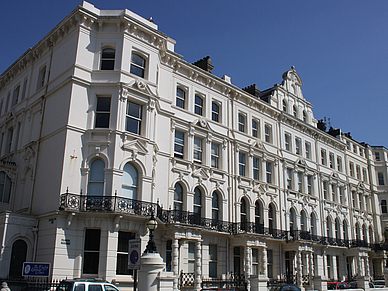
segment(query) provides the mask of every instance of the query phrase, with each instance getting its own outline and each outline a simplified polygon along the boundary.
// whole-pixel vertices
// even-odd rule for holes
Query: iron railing
[[[388,250],[388,244],[370,244],[363,240],[348,240],[328,237],[315,235],[307,231],[295,230],[286,231],[264,226],[264,224],[249,222],[244,222],[236,223],[214,219],[204,218],[198,213],[179,210],[166,210],[161,208],[159,204],[115,196],[100,196],[71,194],[73,193],[66,193],[61,195],[60,210],[80,212],[101,212],[116,213],[140,216],[145,217],[150,217],[152,213],[163,223],[168,224],[180,224],[199,227],[211,231],[216,231],[235,235],[248,233],[262,235],[289,242],[300,241],[309,241],[315,244],[337,246],[350,248],[361,247],[370,248],[374,250]]]
[[[247,283],[244,275],[236,275],[232,274],[227,278],[212,278],[202,279],[202,289],[221,290],[219,289],[225,290],[247,291]]]

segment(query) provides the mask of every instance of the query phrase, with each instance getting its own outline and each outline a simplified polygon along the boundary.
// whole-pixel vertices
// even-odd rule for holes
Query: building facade
[[[384,252],[379,193],[386,190],[380,183],[380,172],[387,179],[387,150],[356,142],[350,136],[332,128],[326,130],[324,122],[315,120],[311,104],[302,95],[302,81],[294,67],[282,75],[282,83],[261,92],[255,84],[241,89],[232,84],[229,76],[217,77],[211,73],[213,67],[209,56],[191,65],[174,51],[175,41],[158,30],[157,25],[127,10],[104,11],[84,1],[36,45],[14,62],[0,77],[0,201],[2,243],[0,277],[20,277],[23,261],[50,263],[52,278],[103,277],[124,289],[133,285],[133,272],[127,269],[129,239],[141,238],[143,250],[148,240],[147,222],[153,212],[160,224],[155,232],[156,247],[164,260],[166,270],[175,276],[174,290],[199,289],[229,281],[238,281],[248,289],[255,289],[260,282],[288,280],[306,289],[322,289],[322,282],[358,277],[365,281],[384,275]],[[384,159],[380,161],[374,157],[379,150]]]

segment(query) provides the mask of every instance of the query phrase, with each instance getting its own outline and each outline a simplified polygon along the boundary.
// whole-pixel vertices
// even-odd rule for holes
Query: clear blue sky
[[[319,1],[305,0],[291,1],[269,0],[243,1],[219,0],[174,1],[170,0],[112,1],[95,0],[90,2],[100,9],[128,9],[146,18],[153,17],[155,23],[159,25],[159,30],[177,41],[175,51],[183,56],[186,61],[192,62],[209,55],[215,67],[213,73],[221,78],[225,74],[231,76],[233,84],[241,88],[256,83],[260,90],[264,90],[282,81],[281,75],[294,64],[304,84],[302,88],[305,98],[314,105],[313,111],[316,119],[330,118],[332,126],[346,132],[350,131],[354,139],[360,142],[364,141],[372,145],[383,145],[388,148],[388,106],[387,102],[388,68],[388,1],[384,0],[336,0]],[[2,72],[30,47],[34,45],[81,2],[76,0],[43,0],[35,1],[16,0],[1,2],[0,23],[0,72]]]

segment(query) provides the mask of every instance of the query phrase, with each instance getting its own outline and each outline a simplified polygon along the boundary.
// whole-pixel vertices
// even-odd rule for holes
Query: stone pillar
[[[194,289],[197,291],[201,290],[201,282],[202,284],[201,275],[201,269],[202,271],[201,260],[202,260],[201,255],[202,248],[201,241],[196,241],[195,248],[195,284]]]
[[[144,253],[141,258],[141,265],[140,269],[138,273],[138,290],[158,291],[159,282],[158,277],[162,270],[164,269],[165,265],[159,253]]]
[[[362,272],[362,265],[361,258],[360,254],[357,258],[357,272],[358,276],[356,277],[361,277],[363,275]]]
[[[309,264],[309,275],[310,273],[309,280],[309,285],[313,287],[310,288],[314,290],[314,279],[313,281],[314,275],[314,265],[313,252],[309,252],[308,254]]]
[[[370,278],[370,267],[369,260],[369,256],[366,256],[365,259],[365,264],[366,264],[365,266],[366,274],[365,274],[367,278]]]
[[[299,250],[298,249],[296,253],[297,259],[297,286],[300,287],[302,286],[302,252]]]
[[[247,283],[247,291],[250,291],[251,288],[250,283],[251,265],[251,247],[247,246],[246,245],[245,252],[245,276]]]
[[[179,270],[179,265],[178,267],[179,259],[179,244],[178,239],[175,238],[173,241],[172,246],[172,270],[175,276],[173,287],[173,290],[176,291],[178,290]]]
[[[330,257],[332,257],[332,264],[331,269],[332,267],[333,277],[336,282],[337,281],[341,279],[337,278],[337,256],[334,255]]]
[[[267,249],[268,248],[264,247],[262,249],[262,265],[263,275],[266,279],[268,276],[267,259]]]

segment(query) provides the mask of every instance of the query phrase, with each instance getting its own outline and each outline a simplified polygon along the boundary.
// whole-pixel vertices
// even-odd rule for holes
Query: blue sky
[[[215,67],[213,73],[221,78],[225,74],[231,76],[233,84],[241,88],[256,83],[260,90],[264,90],[282,81],[281,75],[294,65],[304,84],[302,88],[305,98],[314,105],[313,111],[316,119],[330,118],[332,127],[341,128],[343,132],[350,132],[356,141],[388,147],[388,106],[387,102],[388,68],[388,0],[363,1],[359,0],[335,0],[319,1],[306,0],[290,1],[270,0],[243,1],[219,0],[174,1],[170,0],[114,1],[95,0],[90,2],[100,9],[128,9],[146,18],[153,17],[155,23],[159,25],[159,30],[177,41],[175,51],[190,63],[209,55]],[[55,0],[45,0],[33,1],[16,0],[2,2],[0,16],[0,72],[2,72],[30,47],[34,45],[81,2],[74,0],[59,1]]]

